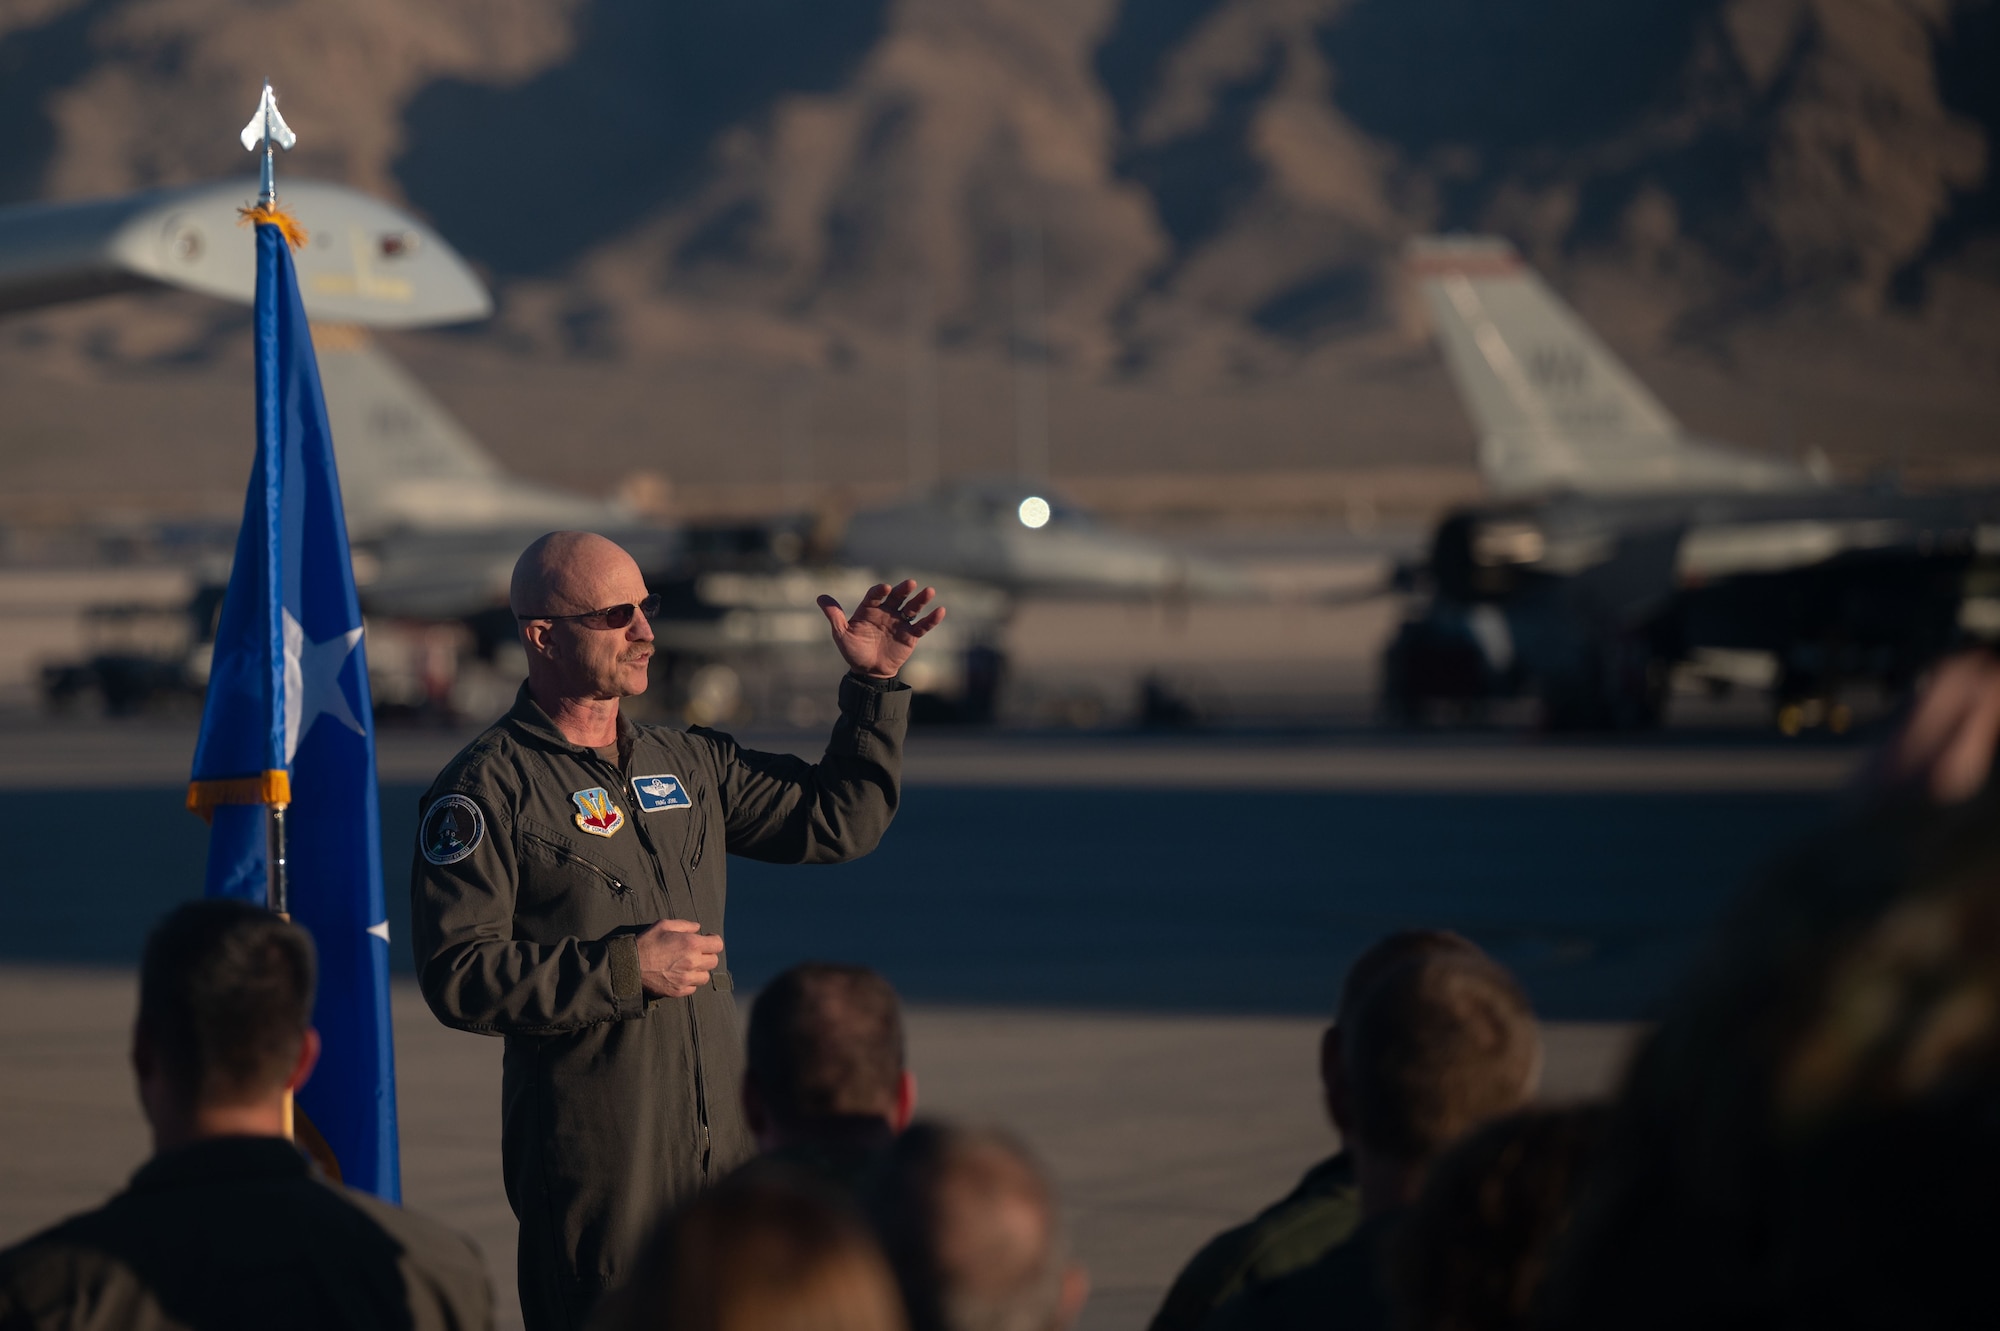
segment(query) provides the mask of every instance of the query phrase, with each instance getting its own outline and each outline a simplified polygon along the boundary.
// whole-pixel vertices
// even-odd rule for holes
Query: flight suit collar
[[[258,1179],[308,1177],[312,1165],[293,1143],[277,1136],[232,1136],[203,1140],[156,1155],[133,1175],[128,1190],[135,1193],[163,1191],[189,1186]]]
[[[507,720],[516,733],[527,739],[578,756],[596,756],[596,750],[573,743],[562,733],[553,720],[533,698],[525,679],[517,692],[516,701],[507,714]],[[638,731],[620,708],[617,724],[621,753],[629,753]]]

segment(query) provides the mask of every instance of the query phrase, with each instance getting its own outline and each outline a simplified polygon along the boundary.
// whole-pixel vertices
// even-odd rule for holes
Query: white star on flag
[[[328,715],[358,734],[366,734],[363,724],[357,719],[339,679],[346,662],[360,644],[364,631],[360,625],[323,641],[309,642],[302,627],[287,608],[282,619],[285,655],[286,763],[292,763],[300,742],[320,715]]]

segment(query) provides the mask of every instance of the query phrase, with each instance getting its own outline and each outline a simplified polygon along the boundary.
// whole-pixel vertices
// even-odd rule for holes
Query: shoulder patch
[[[644,813],[691,807],[692,802],[679,777],[673,773],[632,777],[632,785],[638,809]]]
[[[477,803],[467,795],[454,793],[441,797],[428,810],[420,827],[419,846],[426,860],[434,865],[443,866],[463,860],[474,852],[485,836],[485,818]]]

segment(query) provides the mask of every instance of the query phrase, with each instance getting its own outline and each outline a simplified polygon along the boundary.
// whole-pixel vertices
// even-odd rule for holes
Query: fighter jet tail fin
[[[1480,434],[1480,464],[1490,486],[1500,494],[1532,494],[1563,490],[1586,493],[1791,489],[1815,483],[1806,468],[1696,441],[1502,238],[1442,237],[1415,240],[1407,257],[1456,387]]]
[[[313,330],[317,360],[338,460],[349,531],[358,538],[404,529],[441,530],[512,526],[547,529],[632,520],[619,504],[564,493],[511,477],[449,412],[363,330],[352,325],[316,324]]]

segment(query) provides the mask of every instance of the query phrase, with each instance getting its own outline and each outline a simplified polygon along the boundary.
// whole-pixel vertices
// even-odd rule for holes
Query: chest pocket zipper
[[[558,867],[566,868],[574,866],[585,870],[605,883],[616,896],[625,897],[631,890],[627,884],[599,866],[559,843],[523,830],[520,835],[524,841],[532,842],[546,851],[556,860]]]
[[[692,869],[700,865],[705,845],[707,819],[705,805],[705,797],[698,790],[695,795],[695,806],[690,812],[695,816],[695,825],[691,852],[687,859],[687,868]]]

